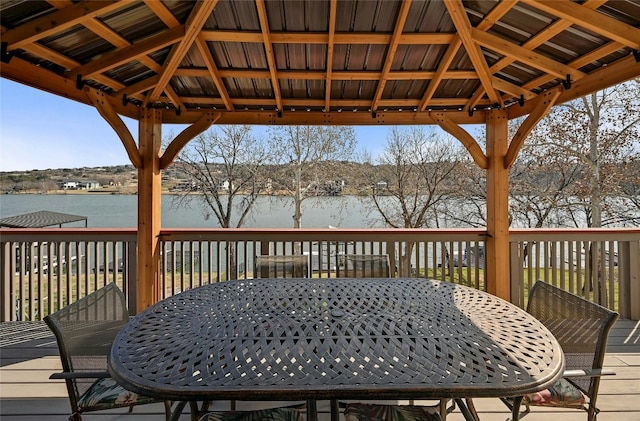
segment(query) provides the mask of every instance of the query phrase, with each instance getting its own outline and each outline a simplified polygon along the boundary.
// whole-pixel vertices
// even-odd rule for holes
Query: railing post
[[[640,242],[628,241],[619,243],[619,264],[618,268],[619,278],[619,310],[621,317],[633,320],[640,320],[640,259],[636,258],[640,255]]]
[[[524,276],[523,278],[524,269],[523,264],[524,260],[520,253],[519,242],[510,242],[510,271],[511,293],[511,302],[521,308],[524,308]]]
[[[125,242],[126,247],[127,259],[126,273],[122,273],[125,278],[123,281],[123,286],[125,289],[125,293],[128,299],[128,309],[131,316],[136,315],[137,291],[138,293],[137,282],[137,242]]]
[[[0,321],[4,322],[6,321],[10,321],[13,308],[11,304],[11,289],[10,285],[11,273],[11,253],[10,242],[0,242],[0,266],[2,269],[2,285],[0,289]]]

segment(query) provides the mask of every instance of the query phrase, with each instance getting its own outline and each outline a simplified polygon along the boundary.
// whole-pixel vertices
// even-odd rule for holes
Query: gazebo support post
[[[143,111],[139,124],[139,148],[142,164],[138,171],[138,225],[137,254],[138,258],[137,275],[137,293],[136,314],[151,305],[160,300],[159,281],[158,277],[160,254],[159,237],[161,226],[161,180],[160,157],[162,138],[161,128],[162,120],[162,111],[157,109],[149,108]]]
[[[494,109],[488,112],[486,124],[488,167],[486,175],[487,203],[487,229],[489,237],[486,243],[486,258],[485,279],[487,291],[509,302],[511,297],[509,262],[509,214],[508,210],[509,200],[509,170],[505,166],[505,158],[508,148],[508,116],[505,110]]]

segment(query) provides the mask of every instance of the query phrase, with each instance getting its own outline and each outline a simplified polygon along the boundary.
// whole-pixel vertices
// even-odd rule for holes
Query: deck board
[[[0,417],[3,421],[68,420],[69,406],[64,382],[57,380],[49,380],[49,375],[61,369],[57,348],[54,338],[43,323],[33,322],[11,322],[0,324]],[[616,375],[603,377],[599,397],[599,406],[602,411],[598,417],[598,421],[640,420],[640,322],[620,319],[611,331],[605,362],[605,366],[614,370]],[[87,421],[139,421],[164,420],[164,410],[161,404],[136,407],[131,415],[124,409],[87,414],[83,418]],[[586,421],[586,414],[577,410],[535,408],[526,416],[525,421]],[[475,404],[483,421],[505,421],[510,415],[498,399],[474,399]],[[329,421],[328,402],[319,402],[320,421]],[[447,421],[464,421],[458,410],[447,417]],[[248,408],[269,403],[247,403]],[[189,421],[189,414],[184,414],[180,420]],[[227,402],[218,402],[220,408],[226,407]]]

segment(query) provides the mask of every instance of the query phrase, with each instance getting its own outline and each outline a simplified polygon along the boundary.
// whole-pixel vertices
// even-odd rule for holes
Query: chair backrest
[[[305,278],[310,277],[310,264],[308,255],[283,255],[279,256],[265,255],[256,256],[254,275],[255,278],[288,278],[301,277]]]
[[[564,352],[567,370],[580,369],[600,369],[603,365],[609,331],[618,317],[617,313],[569,292],[544,282],[538,280],[530,291],[527,311],[543,323],[551,332],[559,342]],[[567,378],[592,399],[597,393],[600,377]]]
[[[100,289],[44,318],[47,324],[56,337],[64,372],[76,373],[81,372],[107,372],[107,358],[116,335],[129,319],[125,296],[115,283],[111,283]],[[91,378],[83,379],[65,379],[73,411],[77,410],[77,400],[91,385],[97,379]]]
[[[343,255],[338,255],[336,270],[336,277],[359,278],[386,278],[390,277],[390,269],[389,258],[387,254],[379,255],[368,255],[347,254]]]

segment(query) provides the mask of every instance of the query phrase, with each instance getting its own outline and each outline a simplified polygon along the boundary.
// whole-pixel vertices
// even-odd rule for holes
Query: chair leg
[[[474,420],[479,421],[480,421],[480,418],[475,407],[472,399],[470,398],[466,398],[466,401],[467,407],[472,416]]]

